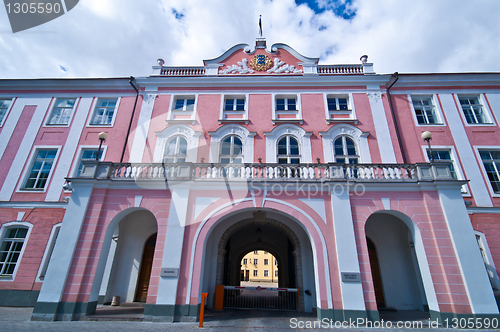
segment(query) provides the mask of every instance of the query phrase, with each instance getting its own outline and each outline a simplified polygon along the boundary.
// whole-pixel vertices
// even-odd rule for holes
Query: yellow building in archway
[[[270,253],[266,251],[259,250],[255,250],[250,252],[245,255],[241,262],[241,276],[240,281],[259,282],[263,282],[278,283],[278,266],[276,258]]]

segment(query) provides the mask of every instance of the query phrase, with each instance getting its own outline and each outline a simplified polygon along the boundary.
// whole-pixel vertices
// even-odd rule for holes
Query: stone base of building
[[[22,290],[0,290],[0,306],[13,307],[33,307],[36,303],[40,291]]]
[[[354,310],[330,309],[325,309],[317,308],[317,316],[319,320],[327,319],[329,321],[331,320],[335,322],[339,321],[344,322],[356,321],[359,319],[366,321],[376,321],[380,320],[378,311],[366,310],[368,311]]]
[[[97,301],[93,302],[61,302],[57,303],[47,302],[36,302],[31,318],[32,321],[72,321],[81,320],[84,316],[89,315],[95,312],[97,305]]]
[[[200,310],[200,305],[166,305],[150,304],[146,304],[145,307],[143,321],[160,322],[194,322],[198,321],[199,314]]]

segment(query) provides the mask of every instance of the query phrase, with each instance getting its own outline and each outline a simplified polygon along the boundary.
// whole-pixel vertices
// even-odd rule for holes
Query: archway
[[[378,212],[371,215],[366,222],[365,229],[370,257],[370,263],[378,307],[393,310],[409,310],[428,311],[428,305],[419,264],[415,250],[415,238],[413,233],[404,221],[391,213]],[[381,283],[377,295],[377,281],[378,277]]]
[[[120,213],[112,220],[108,226],[94,282],[93,290],[100,289],[101,302],[109,304],[114,296],[120,296],[122,302],[134,302],[139,283],[140,271],[147,242],[156,234],[158,228],[156,219],[150,211],[139,208],[131,208]]]
[[[310,313],[317,305],[315,266],[312,247],[309,237],[303,225],[291,217],[279,211],[268,209],[247,209],[220,219],[212,229],[206,241],[204,257],[204,266],[202,267],[201,286],[203,292],[209,292],[208,308],[212,306],[214,298],[210,298],[210,292],[215,293],[215,285],[240,286],[241,260],[246,253],[253,250],[260,250],[269,252],[276,258],[279,267],[278,271],[279,287],[300,288],[301,309]]]
[[[146,302],[147,298],[147,294],[149,289],[149,283],[153,262],[154,253],[156,244],[157,234],[155,233],[149,238],[148,238],[144,247],[140,267],[138,281],[136,289],[135,302]]]

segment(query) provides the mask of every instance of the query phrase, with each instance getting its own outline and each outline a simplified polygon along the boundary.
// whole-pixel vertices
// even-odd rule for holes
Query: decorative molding
[[[254,73],[254,69],[248,68],[248,59],[244,58],[243,58],[241,62],[237,62],[238,65],[235,65],[227,66],[226,69],[218,71],[221,74],[239,73],[243,74],[250,73]]]
[[[274,61],[274,67],[266,71],[269,73],[301,73],[304,71],[302,70],[296,69],[294,65],[289,65],[287,64],[283,61],[279,60],[279,58],[275,58]]]
[[[277,58],[274,59],[274,65],[266,54],[263,59],[265,59],[263,64],[259,62],[258,55],[256,55],[249,64],[247,58],[243,58],[241,62],[237,62],[237,64],[229,65],[224,69],[219,71],[219,74],[227,75],[228,74],[234,74],[238,73],[243,74],[253,73],[256,71],[263,71],[270,67],[267,71],[269,73],[293,73],[291,74],[303,73],[303,69],[296,69],[294,65],[289,65]]]

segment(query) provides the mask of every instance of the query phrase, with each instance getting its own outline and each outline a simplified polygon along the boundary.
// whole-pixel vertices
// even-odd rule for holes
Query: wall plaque
[[[179,268],[161,268],[161,272],[160,276],[163,277],[178,277],[179,273]]]
[[[361,282],[360,273],[354,272],[341,272],[342,281],[345,282]]]

